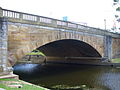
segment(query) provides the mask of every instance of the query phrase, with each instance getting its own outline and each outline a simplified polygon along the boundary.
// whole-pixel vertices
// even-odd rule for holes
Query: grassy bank
[[[32,52],[27,54],[28,55],[39,55],[44,56],[46,55],[38,50],[33,50]]]
[[[48,89],[35,85],[25,82],[21,80],[13,79],[0,79],[0,88],[2,88],[6,90],[48,90]]]
[[[112,62],[115,63],[120,63],[120,58],[115,58],[117,59],[112,59]]]

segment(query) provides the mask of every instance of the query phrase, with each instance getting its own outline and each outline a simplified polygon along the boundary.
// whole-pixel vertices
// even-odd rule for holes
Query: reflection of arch
[[[96,49],[95,49],[90,45],[82,41],[70,39],[63,39],[65,40],[60,40],[49,43],[42,46],[38,48],[41,51],[47,56],[51,56],[66,57],[68,56],[73,57],[101,57],[101,56]]]

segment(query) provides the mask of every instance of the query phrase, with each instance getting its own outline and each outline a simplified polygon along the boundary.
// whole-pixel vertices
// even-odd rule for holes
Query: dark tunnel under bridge
[[[65,40],[60,40],[49,43],[42,46],[38,48],[37,49],[44,53],[47,57],[48,61],[63,62],[63,63],[66,62],[65,60],[67,60],[68,63],[69,61],[70,60],[80,60],[84,61],[87,60],[85,61],[90,60],[90,61],[92,60],[97,61],[95,60],[100,61],[102,57],[97,50],[90,45],[84,42],[79,40],[69,39],[63,39]]]

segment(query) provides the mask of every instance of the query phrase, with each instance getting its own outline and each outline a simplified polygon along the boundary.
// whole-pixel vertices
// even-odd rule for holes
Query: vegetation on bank
[[[86,85],[73,86],[65,85],[56,85],[52,87],[51,86],[51,90],[106,90],[108,89],[103,89],[99,87],[93,87],[93,88]]]
[[[39,55],[44,56],[46,55],[38,50],[33,50],[32,52],[27,54],[28,55]]]
[[[115,63],[120,63],[120,58],[115,58],[117,59],[112,59],[112,62]]]
[[[35,85],[25,82],[21,80],[13,79],[0,79],[0,88],[7,90],[48,90],[48,89]]]
[[[84,90],[89,89],[85,86],[87,85],[74,86],[62,85],[56,85],[51,88],[54,90]]]

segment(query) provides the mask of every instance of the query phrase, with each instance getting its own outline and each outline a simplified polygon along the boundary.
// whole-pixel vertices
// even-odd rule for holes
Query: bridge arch
[[[81,40],[73,39],[62,39],[60,40],[55,40],[41,44],[39,45],[40,44],[34,45],[34,46],[30,44],[28,45],[26,45],[20,49],[19,48],[16,54],[9,54],[9,58],[11,58],[11,60],[9,60],[11,65],[14,65],[16,61],[21,59],[22,57],[26,55],[30,52],[35,49],[39,49],[41,51],[47,56],[50,57],[48,56],[53,57],[102,57],[102,56],[96,48],[93,48],[95,47]]]
[[[8,28],[8,60],[13,63],[11,64],[14,65],[16,61],[20,60],[21,58],[29,53],[33,50],[40,47],[41,46],[55,42],[59,42],[59,43],[63,41],[79,43],[81,42],[81,43],[84,42],[85,46],[87,45],[95,52],[96,50],[97,54],[95,55],[102,56],[103,58],[104,54],[104,36],[97,35],[84,33],[80,32],[68,31],[63,30],[65,31],[57,30],[55,27],[54,30],[52,30],[49,28],[42,27],[34,25],[14,23],[9,23]],[[77,53],[79,49],[75,48],[76,51],[72,50]],[[93,56],[88,54],[84,56]],[[69,53],[70,57],[71,56],[73,55]],[[79,55],[75,54],[77,55],[75,56],[81,56]],[[71,45],[75,46],[74,44]],[[65,56],[67,55],[62,55]],[[81,44],[77,44],[79,45]],[[81,48],[82,50],[82,47]]]

